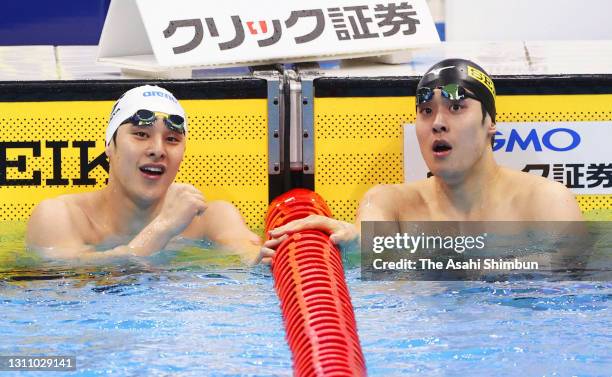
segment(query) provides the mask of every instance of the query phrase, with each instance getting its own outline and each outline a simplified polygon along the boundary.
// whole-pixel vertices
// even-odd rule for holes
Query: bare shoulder
[[[394,201],[395,197],[398,195],[398,191],[396,185],[386,184],[381,184],[372,187],[365,193],[361,201],[362,205],[375,205],[379,207],[384,208]]]
[[[56,198],[44,200],[35,207],[28,222],[27,230],[26,241],[29,246],[49,247],[60,246],[69,246],[80,245],[83,243],[78,231],[79,226],[77,224],[79,220],[86,220],[83,214],[81,219],[79,219],[81,211],[76,208],[76,195],[67,195]]]
[[[412,205],[416,205],[421,204],[425,201],[426,193],[433,191],[433,179],[422,179],[418,181],[410,183],[398,185],[402,195],[401,197],[403,201]]]
[[[543,182],[533,189],[533,194],[536,204],[534,207],[542,217],[541,220],[572,221],[579,221],[583,220],[582,214],[579,207],[574,194],[561,183],[552,181],[539,177]]]
[[[518,197],[522,202],[527,204],[530,212],[530,217],[535,220],[552,221],[579,221],[584,220],[574,194],[561,183],[528,173],[515,171],[514,176],[515,187],[519,187],[520,192]]]
[[[412,202],[422,200],[422,194],[423,186],[427,184],[426,180],[422,180],[417,182],[402,184],[384,184],[375,186],[367,191],[364,197],[366,197],[380,201],[380,202],[393,203],[397,204],[397,200],[408,201]]]
[[[54,227],[65,222],[70,221],[70,203],[61,197],[57,198],[49,199],[44,200],[37,205],[35,207],[29,219],[28,226],[34,230],[39,228],[44,229],[47,227]]]
[[[361,220],[398,220],[403,207],[412,207],[417,203],[422,201],[419,184],[423,184],[418,182],[410,184],[395,184],[377,185],[368,190],[361,201],[359,209],[358,215]]]
[[[432,217],[431,213],[436,201],[433,193],[435,192],[434,181],[432,177],[407,184],[401,185],[401,196],[396,205],[401,213],[400,220],[405,221],[411,221],[427,219],[431,219]]]
[[[393,196],[397,195],[399,192],[397,185],[389,184],[379,184],[371,188],[365,193],[364,198],[365,199],[375,200],[379,202],[383,202],[388,201],[393,199]]]

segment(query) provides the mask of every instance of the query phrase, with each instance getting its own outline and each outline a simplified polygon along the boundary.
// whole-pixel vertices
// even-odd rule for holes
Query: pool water
[[[50,355],[77,356],[77,371],[67,374],[76,376],[117,375],[242,376],[292,376],[291,355],[285,341],[281,314],[270,271],[266,266],[248,268],[240,266],[237,257],[220,256],[212,250],[194,248],[153,261],[148,265],[92,267],[68,267],[45,263],[23,250],[23,224],[4,224],[0,238],[0,298],[2,305],[2,321],[0,327],[0,355]],[[358,264],[350,261],[346,270],[348,285],[351,291],[363,351],[370,376],[471,376],[556,375],[605,376],[612,370],[612,347],[611,314],[612,282],[555,282],[545,281],[475,282],[361,282]],[[49,376],[48,372],[28,372],[28,376]]]

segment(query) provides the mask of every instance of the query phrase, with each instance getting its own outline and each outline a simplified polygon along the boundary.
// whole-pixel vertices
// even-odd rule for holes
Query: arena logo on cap
[[[494,97],[495,97],[496,93],[494,85],[492,79],[489,77],[483,72],[474,67],[468,65],[468,76],[469,76],[475,79],[480,82],[489,89],[489,90]]]
[[[171,100],[173,102],[178,103],[178,101],[172,96],[166,93],[165,93],[158,91],[146,91],[148,92],[144,92],[143,95],[145,97],[150,97],[154,96],[161,97]]]

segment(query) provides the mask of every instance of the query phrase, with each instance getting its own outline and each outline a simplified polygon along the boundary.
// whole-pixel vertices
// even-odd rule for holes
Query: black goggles
[[[147,127],[152,125],[155,121],[158,116],[159,116],[163,119],[166,126],[169,130],[185,135],[185,119],[179,115],[167,114],[159,112],[154,112],[146,109],[142,109],[137,111],[134,115],[127,119],[120,124],[133,123],[134,125]]]
[[[417,90],[416,97],[416,105],[418,106],[424,103],[431,101],[433,98],[435,93],[435,89],[439,89],[442,97],[450,101],[458,101],[462,100],[466,98],[471,98],[480,101],[477,97],[467,91],[464,87],[457,84],[446,84],[448,85],[441,86],[434,88],[426,87],[422,87]]]

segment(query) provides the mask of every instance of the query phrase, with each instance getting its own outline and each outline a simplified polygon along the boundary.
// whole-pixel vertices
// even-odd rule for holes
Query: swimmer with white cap
[[[263,249],[269,251],[274,248],[289,234],[306,229],[320,229],[328,232],[333,242],[341,245],[359,240],[361,221],[544,221],[548,220],[579,221],[583,219],[573,194],[562,184],[534,175],[499,166],[494,160],[492,146],[496,128],[495,86],[489,75],[477,64],[465,59],[447,59],[436,64],[427,71],[418,84],[416,94],[416,133],[422,155],[433,176],[413,183],[386,185],[378,185],[370,189],[361,201],[354,224],[318,216],[294,221],[271,231],[271,239],[265,243]]]
[[[207,202],[201,192],[191,184],[173,183],[184,155],[188,129],[185,111],[173,95],[162,87],[146,85],[130,89],[116,102],[112,110],[106,133],[106,151],[110,165],[108,184],[105,188],[92,192],[67,195],[41,202],[34,210],[28,224],[27,237],[28,246],[48,256],[93,261],[136,256],[148,256],[166,248],[171,240],[180,237],[196,240],[209,239],[220,247],[241,253],[248,262],[255,263],[268,260],[272,253],[260,251],[260,238],[249,230],[238,210],[231,203],[220,201]],[[101,247],[107,251],[96,253]]]

